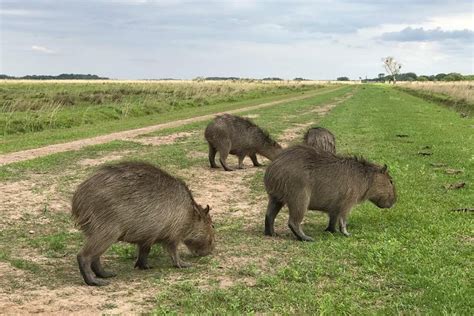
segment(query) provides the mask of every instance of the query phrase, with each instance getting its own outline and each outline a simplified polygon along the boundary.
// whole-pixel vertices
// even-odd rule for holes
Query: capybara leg
[[[304,195],[300,197],[294,196],[294,202],[288,202],[289,212],[289,218],[288,225],[292,232],[294,233],[298,240],[303,241],[314,241],[314,239],[306,235],[303,231],[301,227],[301,223],[303,219],[309,204],[309,199],[307,195]]]
[[[178,253],[177,248],[177,243],[168,243],[164,245],[165,249],[167,250],[170,255],[173,262],[173,265],[178,268],[186,268],[191,266],[192,265],[188,263],[181,260]]]
[[[256,154],[252,154],[251,156],[250,154],[250,157],[254,166],[256,167],[263,166],[258,162]]]
[[[115,277],[116,275],[115,273],[108,271],[106,271],[104,270],[100,261],[100,257],[96,257],[92,259],[91,268],[93,272],[94,272],[96,276],[102,278],[106,278]]]
[[[224,170],[228,171],[232,171],[234,170],[227,165],[226,160],[229,154],[231,147],[230,143],[228,143],[226,144],[220,145],[217,149],[219,153],[219,160]]]
[[[87,284],[91,286],[101,286],[109,284],[106,281],[96,278],[91,268],[92,260],[91,256],[86,257],[78,253],[77,258],[77,259],[80,271],[83,278],[86,283]]]
[[[238,159],[238,169],[244,169],[243,162],[243,161],[245,157],[246,156],[239,156]]]
[[[208,142],[209,148],[209,157],[210,167],[213,168],[218,168],[218,167],[215,162],[215,157],[217,152],[214,146],[209,143]]]
[[[110,235],[108,236],[94,236],[94,239],[88,238],[82,250],[77,257],[80,271],[86,284],[93,286],[103,286],[109,283],[96,277],[92,266],[94,261],[100,257],[117,239]],[[96,261],[94,264],[94,269],[98,267]]]
[[[347,230],[347,222],[346,215],[344,215],[339,218],[339,226],[340,232],[344,235],[348,237],[351,235]]]
[[[338,216],[335,214],[329,214],[329,221],[328,226],[325,231],[332,232],[330,233],[335,233],[336,231],[336,225],[338,221]]]
[[[135,268],[138,268],[144,270],[149,269],[153,268],[152,267],[148,265],[148,257],[151,247],[148,245],[139,245],[139,251],[138,258],[135,264]]]
[[[267,212],[265,218],[265,235],[270,236],[275,236],[274,227],[274,225],[275,219],[281,209],[284,205],[285,204],[279,201],[275,198],[271,196],[269,196],[269,200],[267,208]]]

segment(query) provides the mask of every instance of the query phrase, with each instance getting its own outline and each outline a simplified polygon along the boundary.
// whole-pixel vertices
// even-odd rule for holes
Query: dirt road
[[[0,155],[0,166],[32,159],[45,156],[56,153],[78,150],[86,146],[102,144],[117,140],[135,137],[141,135],[168,128],[178,127],[190,123],[204,121],[212,118],[216,115],[222,114],[225,112],[217,112],[209,114],[160,124],[141,128],[113,133],[90,138],[82,139],[70,142],[51,145],[43,147],[15,152]],[[328,93],[339,89],[339,87],[334,89],[314,92],[305,94],[300,96],[284,98],[279,100],[228,111],[224,113],[237,113],[273,106],[284,103],[306,99],[314,96]]]

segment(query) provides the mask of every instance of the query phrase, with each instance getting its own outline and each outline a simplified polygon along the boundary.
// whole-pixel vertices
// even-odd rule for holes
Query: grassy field
[[[333,89],[338,85],[323,85],[319,83],[264,83],[242,82],[237,83],[225,82],[103,82],[99,83],[89,82],[75,82],[61,83],[3,81],[0,85],[0,153],[15,151],[105,134],[144,126],[157,124],[182,118],[229,110],[282,99],[318,90]]]
[[[474,114],[474,85],[472,81],[466,81],[462,82],[407,82],[399,83],[398,87],[405,91],[417,96],[439,103],[440,103],[453,108],[464,115],[472,117]]]
[[[287,208],[282,211],[276,222],[277,238],[263,237],[263,224],[267,199],[262,182],[264,168],[252,168],[246,159],[246,169],[230,173],[208,169],[207,148],[202,135],[205,121],[142,136],[135,141],[120,141],[0,167],[0,189],[9,196],[0,197],[4,217],[0,221],[0,271],[4,272],[0,282],[0,303],[9,311],[47,312],[70,311],[113,313],[128,312],[215,313],[424,314],[447,314],[470,315],[474,312],[472,280],[473,242],[474,238],[472,213],[451,210],[474,207],[474,146],[473,119],[460,117],[458,113],[388,86],[364,85],[343,87],[308,99],[244,113],[286,145],[299,142],[308,126],[319,125],[328,128],[336,135],[338,152],[348,154],[356,154],[388,166],[397,188],[399,199],[394,209],[381,210],[369,203],[358,206],[349,217],[350,237],[323,232],[328,219],[318,212],[307,213],[304,226],[306,233],[316,239],[314,243],[297,242],[287,227]],[[97,289],[83,286],[74,258],[81,245],[82,237],[69,218],[69,199],[77,184],[105,162],[138,159],[156,163],[187,182],[199,203],[211,204],[217,235],[217,251],[209,257],[193,258],[183,249],[184,259],[194,264],[192,268],[182,270],[172,269],[169,259],[157,245],[150,258],[154,269],[147,271],[133,270],[135,250],[131,245],[116,244],[104,256],[106,267],[118,273],[109,286]],[[451,189],[450,184],[465,183],[461,189]],[[330,113],[325,112],[338,103]]]

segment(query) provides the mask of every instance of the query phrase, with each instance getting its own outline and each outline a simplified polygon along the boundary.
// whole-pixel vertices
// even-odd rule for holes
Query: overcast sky
[[[226,1],[114,0],[0,0],[0,38],[1,42],[0,73],[19,76],[30,74],[90,73],[119,79],[168,78],[190,79],[199,76],[230,76],[259,78],[271,76],[286,78],[334,79],[340,76],[347,76],[353,79],[376,76],[383,71],[381,57],[392,55],[403,64],[402,71],[420,74],[433,74],[444,72],[474,73],[474,12],[473,1],[428,0],[366,1],[289,1],[238,0]]]

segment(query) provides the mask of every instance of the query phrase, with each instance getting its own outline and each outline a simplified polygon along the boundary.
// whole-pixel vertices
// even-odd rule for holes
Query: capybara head
[[[192,231],[184,241],[184,243],[193,254],[199,256],[205,256],[209,254],[214,250],[215,246],[215,241],[214,230],[211,217],[209,213],[210,209],[208,204],[205,209],[200,204],[196,204],[193,206],[196,213],[196,220],[194,221]]]
[[[271,141],[265,143],[261,154],[268,158],[269,160],[273,161],[281,152],[283,150],[281,145],[275,141],[271,140]]]
[[[391,208],[395,204],[396,200],[396,191],[391,177],[388,172],[386,164],[384,166],[374,173],[372,180],[371,186],[368,191],[368,199],[373,203],[380,208]]]

